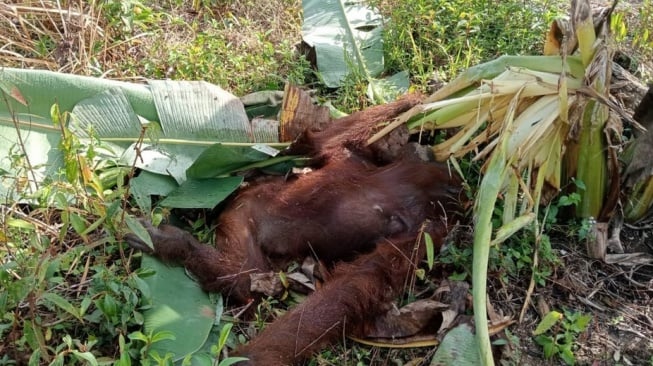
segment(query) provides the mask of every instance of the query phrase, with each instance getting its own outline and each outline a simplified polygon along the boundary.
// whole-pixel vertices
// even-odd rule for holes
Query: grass
[[[12,0],[10,4],[0,6],[0,15],[21,25],[4,28],[7,44],[0,54],[4,65],[18,67],[35,67],[117,79],[168,78],[172,79],[205,80],[219,85],[237,95],[265,89],[282,89],[286,81],[303,85],[310,72],[308,62],[295,51],[295,43],[300,41],[301,15],[301,2],[294,0],[280,0],[267,2],[245,1],[221,2],[202,2],[196,11],[183,1],[108,1],[97,3],[78,1],[37,3],[39,11],[30,11],[23,1]]]
[[[564,13],[563,7],[564,1],[505,1],[495,6],[488,6],[488,2],[458,0],[454,1],[428,0],[418,0],[413,2],[381,1],[377,5],[390,20],[386,34],[386,61],[390,70],[410,70],[415,84],[423,90],[427,90],[429,83],[436,79],[450,80],[463,70],[478,63],[492,59],[503,54],[540,54],[544,33],[552,19]]]
[[[332,101],[341,110],[350,111],[369,106],[364,79],[353,74],[337,92],[320,86],[306,57],[296,50],[301,37],[301,2],[297,0],[247,1],[196,0],[191,3],[183,1],[27,1],[11,0],[0,7],[0,65],[46,69],[139,82],[146,77],[212,81],[237,95],[268,89],[281,89],[288,82],[318,89],[320,99]],[[133,253],[125,252],[120,240],[121,221],[113,219],[123,206],[124,185],[106,189],[91,185],[77,165],[65,183],[49,183],[26,195],[38,204],[0,206],[0,337],[0,365],[27,364],[84,364],[92,359],[99,363],[126,365],[143,355],[156,335],[142,335],[142,312],[148,308],[148,291],[141,278],[151,274],[139,272]],[[438,82],[447,81],[471,65],[505,54],[538,54],[549,20],[564,11],[565,2],[508,0],[499,2],[426,0],[371,0],[387,18],[384,48],[387,73],[409,70],[412,89],[427,92]],[[309,364],[369,364],[373,362],[406,362],[425,353],[421,351],[380,350],[350,343],[324,352]],[[529,264],[532,248],[522,241],[504,245],[495,252],[496,268],[506,268],[515,276]],[[628,24],[622,36],[650,57],[653,47],[643,25],[651,23],[653,2],[644,0],[638,17]],[[453,248],[442,260],[463,272],[469,270],[471,252]],[[27,166],[19,152],[14,158],[16,166]],[[262,311],[261,320],[274,310],[274,304]],[[229,347],[245,339],[234,336]]]

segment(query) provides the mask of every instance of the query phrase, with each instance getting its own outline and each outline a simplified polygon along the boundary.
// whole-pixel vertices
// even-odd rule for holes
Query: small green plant
[[[51,110],[52,119],[61,133],[61,141],[58,147],[63,153],[64,167],[59,174],[60,180],[16,185],[14,194],[22,200],[22,205],[2,206],[0,218],[0,294],[0,337],[10,340],[2,364],[22,364],[25,357],[29,357],[29,364],[76,365],[101,363],[105,351],[120,343],[120,365],[131,365],[131,359],[138,355],[135,342],[125,345],[124,335],[143,324],[142,310],[149,300],[147,285],[138,277],[139,271],[131,272],[129,261],[116,238],[124,189],[117,174],[110,186],[105,186],[100,176],[102,163],[96,164],[96,151],[101,148],[101,143],[95,139],[82,143],[68,129],[69,114],[61,113],[55,105]],[[9,157],[14,164],[23,166],[15,178],[4,173],[2,179],[29,182],[35,173],[25,154],[20,153],[25,147],[17,143],[16,153]]]
[[[642,47],[646,47],[649,52],[653,49],[653,35],[651,35],[648,26],[653,18],[653,1],[649,0],[644,0],[641,5],[639,15],[639,19],[640,25],[635,31],[635,36],[634,43]]]
[[[520,345],[520,337],[514,334],[508,329],[505,330],[506,338],[504,355],[500,361],[500,365],[504,366],[515,365],[519,365],[522,358],[522,349]],[[494,344],[496,345],[496,341]]]
[[[622,65],[632,72],[636,73],[640,62],[650,61],[653,56],[653,35],[650,30],[650,25],[653,20],[653,1],[649,0],[645,0],[636,5],[629,4],[617,10],[612,17],[610,26],[615,39],[619,44],[626,44],[626,50],[631,48],[638,51],[629,60],[630,65]],[[645,79],[650,79],[652,75],[641,75]],[[634,52],[626,52],[630,55]],[[634,12],[638,15],[633,16]]]
[[[463,280],[472,273],[471,269],[472,257],[472,248],[468,246],[463,248],[450,243],[449,245],[445,246],[443,250],[438,257],[437,262],[450,265],[454,267],[455,273],[452,275],[454,279]]]
[[[498,273],[502,282],[508,283],[515,279],[519,280],[525,276],[531,271],[534,280],[537,285],[544,286],[547,278],[551,275],[553,266],[559,261],[551,247],[550,237],[545,234],[539,234],[539,245],[535,245],[536,240],[533,233],[529,231],[515,234],[513,237],[490,250],[490,268]],[[537,247],[538,253],[538,265],[533,268],[533,260],[534,252]]]
[[[144,30],[153,25],[155,20],[155,14],[151,8],[136,0],[121,1],[111,0],[103,3],[104,16],[108,19],[111,26],[120,27],[120,30],[126,35],[134,34],[138,30]]]
[[[231,334],[231,330],[234,323],[226,323],[221,329],[220,331],[218,343],[212,346],[211,347],[211,354],[218,359],[227,343],[228,338]],[[248,358],[240,357],[227,357],[222,359],[218,365],[219,366],[228,366],[241,361],[246,361]]]
[[[171,332],[165,331],[161,331],[154,333],[145,334],[139,331],[137,331],[132,333],[128,336],[131,340],[142,344],[139,351],[140,355],[140,361],[142,365],[151,365],[166,366],[171,362],[173,355],[167,352],[163,357],[157,351],[151,349],[152,345],[163,340],[174,340],[175,336]]]
[[[578,336],[587,329],[592,315],[566,310],[563,313],[552,311],[545,315],[534,332],[535,339],[536,343],[542,346],[545,358],[550,359],[557,355],[568,365],[575,365],[575,358],[573,349]]]

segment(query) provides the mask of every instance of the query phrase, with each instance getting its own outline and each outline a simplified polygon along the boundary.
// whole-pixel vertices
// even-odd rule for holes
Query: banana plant
[[[459,128],[454,135],[432,148],[438,160],[449,160],[457,167],[456,159],[473,154],[472,160],[483,162],[481,183],[474,201],[474,219],[473,296],[477,342],[482,364],[493,365],[489,338],[486,303],[486,286],[489,249],[524,227],[530,227],[539,239],[541,229],[537,219],[539,203],[545,189],[559,190],[573,177],[586,183],[576,215],[583,217],[608,217],[616,202],[607,195],[618,190],[618,171],[608,169],[609,158],[616,154],[606,155],[606,124],[611,113],[607,106],[611,64],[607,43],[609,19],[602,19],[596,35],[588,0],[572,1],[572,24],[576,30],[565,34],[566,42],[559,42],[560,47],[547,46],[547,56],[504,56],[493,61],[470,68],[449,84],[432,95],[422,104],[403,114],[367,142],[373,142],[398,126],[406,123],[412,131]],[[495,233],[490,222],[501,196],[503,207],[502,225]]]

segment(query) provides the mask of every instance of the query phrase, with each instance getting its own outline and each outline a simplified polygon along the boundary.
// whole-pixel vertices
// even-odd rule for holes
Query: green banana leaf
[[[429,366],[444,366],[451,365],[468,366],[481,365],[479,354],[476,350],[478,349],[477,341],[469,324],[463,323],[453,329],[448,331],[431,360]]]
[[[334,88],[340,86],[341,82],[352,69],[361,71],[365,76],[376,77],[383,71],[382,16],[375,10],[367,6],[361,1],[327,0],[303,0],[303,6],[304,22],[302,28],[303,39],[310,46],[315,48],[318,70],[326,86]]]
[[[0,183],[1,200],[11,201],[16,198],[16,181],[10,177],[24,177],[36,185],[47,179],[58,179],[63,169],[63,155],[59,148],[62,130],[52,122],[58,116],[51,116],[52,106],[56,104],[61,113],[71,113],[69,128],[80,139],[96,138],[103,141],[97,157],[124,166],[130,166],[135,162],[138,168],[173,178],[179,185],[186,181],[186,171],[208,146],[222,142],[226,149],[246,150],[255,143],[278,143],[278,130],[274,124],[251,124],[242,101],[219,87],[205,82],[187,81],[151,80],[145,85],[45,71],[0,68],[0,91],[4,97],[0,105],[0,171],[4,177]],[[137,160],[134,147],[145,126],[147,132]]]
[[[400,72],[390,77],[383,79],[376,79],[384,72],[384,62],[382,36],[383,26],[383,19],[379,12],[362,1],[328,0],[303,0],[304,22],[302,28],[303,41],[315,50],[317,70],[323,82],[327,87],[334,88],[339,87],[346,77],[351,73],[359,74],[368,84],[367,96],[376,103],[381,104],[394,99],[408,89],[409,77],[407,72]]]
[[[187,355],[199,351],[207,339],[216,319],[216,313],[208,295],[202,290],[196,282],[189,279],[182,267],[172,267],[152,257],[145,255],[142,260],[142,267],[154,270],[156,274],[143,279],[148,285],[152,294],[152,307],[144,312],[144,324],[146,333],[154,334],[161,331],[168,331],[172,333],[175,339],[165,339],[153,344],[152,349],[163,355],[173,352],[175,361],[183,359]]]

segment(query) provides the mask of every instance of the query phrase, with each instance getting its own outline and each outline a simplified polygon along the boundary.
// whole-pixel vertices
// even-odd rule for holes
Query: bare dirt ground
[[[534,342],[532,332],[548,310],[565,309],[591,314],[592,319],[587,330],[579,336],[574,351],[578,365],[653,365],[653,264],[610,264],[590,259],[573,239],[568,243],[559,237],[554,243],[554,249],[559,255],[561,262],[554,273],[547,281],[547,286],[535,290],[522,322],[510,328],[520,341],[520,347],[503,354],[507,364],[532,365],[542,365],[561,364],[561,361],[545,361],[542,356],[542,348]],[[513,314],[518,317],[524,302],[526,285],[515,284],[490,294],[494,306],[505,314]],[[626,253],[653,253],[653,230],[649,227],[642,229],[627,229],[622,232],[622,242]]]

